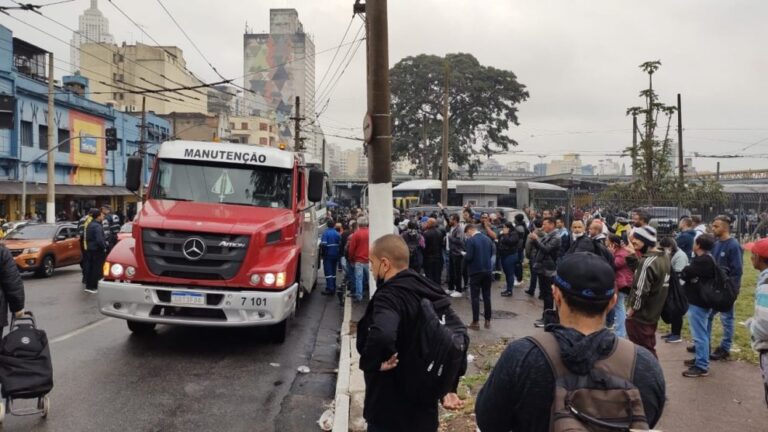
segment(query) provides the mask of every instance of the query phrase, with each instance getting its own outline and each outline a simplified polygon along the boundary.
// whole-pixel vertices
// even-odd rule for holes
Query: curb
[[[335,406],[333,427],[332,432],[349,432],[350,403],[350,397],[349,390],[350,386],[351,364],[351,343],[350,326],[352,306],[351,299],[346,299],[344,307],[344,314],[340,332],[341,341],[335,399]]]

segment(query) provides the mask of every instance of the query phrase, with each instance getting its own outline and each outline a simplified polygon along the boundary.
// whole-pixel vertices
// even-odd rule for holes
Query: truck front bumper
[[[163,286],[107,281],[100,281],[98,287],[99,309],[103,315],[134,321],[153,323],[196,326],[239,327],[277,324],[286,319],[294,312],[298,293],[298,284],[294,284],[281,291],[191,289],[182,287]],[[204,304],[192,304],[178,301],[193,297],[199,298],[203,294]]]

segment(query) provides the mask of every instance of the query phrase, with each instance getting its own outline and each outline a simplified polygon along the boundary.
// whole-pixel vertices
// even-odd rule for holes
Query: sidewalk
[[[686,344],[667,344],[659,339],[657,349],[667,384],[667,402],[661,422],[656,426],[657,430],[682,432],[728,431],[751,432],[765,432],[768,428],[768,410],[763,401],[763,393],[759,368],[755,365],[734,361],[723,363],[713,362],[710,377],[695,379],[682,378],[683,361],[690,356],[685,350]],[[475,395],[482,386],[486,372],[496,360],[505,340],[509,341],[543,331],[533,327],[533,321],[541,316],[542,301],[527,296],[522,289],[516,289],[512,298],[500,297],[501,283],[495,282],[492,291],[492,307],[494,314],[491,330],[470,331],[471,342],[470,353],[476,357],[470,365],[465,382],[469,386],[469,395]],[[358,365],[353,332],[351,340],[350,424],[350,431],[366,430],[362,414],[364,383]],[[446,431],[472,431],[466,425],[471,419],[471,411],[457,417],[447,416],[443,418]],[[453,299],[454,308],[466,323],[471,322],[471,306],[468,298]],[[355,324],[365,311],[365,303],[353,305],[351,320]]]

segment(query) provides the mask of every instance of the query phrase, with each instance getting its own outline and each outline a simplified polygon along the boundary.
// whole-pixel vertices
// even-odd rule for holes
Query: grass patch
[[[750,258],[751,252],[744,252],[744,270],[741,283],[740,293],[735,305],[734,338],[731,354],[732,358],[756,364],[758,363],[758,354],[751,349],[749,332],[744,323],[754,314],[755,292],[759,272],[752,267]],[[716,317],[713,323],[712,343],[714,347],[718,346],[723,334],[723,329],[719,317]],[[683,322],[682,337],[687,340],[692,340],[687,318]],[[670,326],[660,321],[659,330],[665,333],[670,332]]]

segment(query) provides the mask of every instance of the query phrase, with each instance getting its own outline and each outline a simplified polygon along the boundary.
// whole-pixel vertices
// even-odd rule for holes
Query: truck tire
[[[147,335],[154,334],[154,332],[156,325],[155,323],[149,323],[127,320],[127,326],[131,332],[137,335]]]
[[[273,343],[280,344],[284,343],[287,335],[288,329],[288,323],[289,319],[286,319],[281,322],[270,327],[269,330],[270,341]]]

